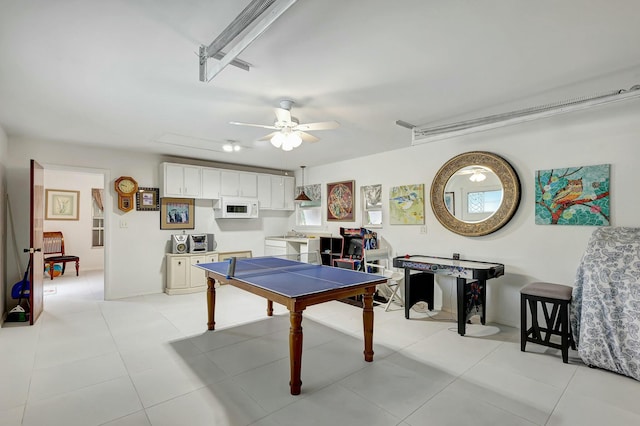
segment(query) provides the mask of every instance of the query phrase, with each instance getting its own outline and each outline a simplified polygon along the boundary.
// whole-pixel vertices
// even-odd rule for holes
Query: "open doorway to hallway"
[[[45,219],[43,225],[43,232],[61,231],[64,237],[65,254],[79,257],[79,274],[77,278],[74,263],[68,263],[62,276],[62,264],[57,265],[51,270],[45,269],[44,284],[44,296],[51,295],[64,290],[60,288],[74,279],[81,280],[85,274],[91,273],[93,283],[102,283],[102,285],[92,285],[91,292],[92,298],[104,300],[105,291],[104,286],[105,244],[105,225],[104,198],[100,195],[105,193],[105,172],[101,170],[91,170],[48,165],[44,165],[45,211]],[[71,194],[70,198],[76,205],[70,210],[78,212],[69,218],[62,218],[58,215],[52,214],[54,197],[56,193]],[[47,298],[45,297],[45,312],[47,308]],[[96,275],[100,275],[100,279],[96,279]],[[77,289],[82,287],[72,286]]]

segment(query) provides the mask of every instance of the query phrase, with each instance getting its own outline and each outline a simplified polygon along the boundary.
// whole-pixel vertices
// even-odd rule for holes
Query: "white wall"
[[[44,169],[44,184],[45,192],[51,189],[79,191],[79,220],[44,220],[43,231],[47,232],[54,231],[59,231],[63,233],[65,240],[65,252],[70,255],[77,255],[80,259],[80,267],[81,271],[104,269],[104,251],[102,247],[92,247],[92,188],[104,188],[104,176],[100,173],[89,173],[71,170]],[[75,274],[73,266],[70,271]]]
[[[488,283],[488,320],[515,326],[519,325],[519,289],[532,281],[547,281],[572,285],[578,264],[594,227],[584,226],[543,226],[534,224],[534,174],[536,170],[585,165],[611,164],[611,225],[640,227],[638,212],[640,202],[637,197],[638,172],[640,121],[640,102],[636,100],[490,131],[447,140],[410,147],[410,134],[407,130],[407,148],[318,167],[308,167],[304,177],[307,184],[322,184],[325,199],[327,182],[355,179],[358,194],[361,185],[383,184],[384,216],[383,228],[375,230],[392,244],[396,254],[424,254],[450,257],[454,252],[461,253],[461,258],[504,263],[506,275]],[[434,217],[428,199],[431,183],[439,167],[455,155],[476,150],[493,152],[508,160],[520,176],[522,191],[521,203],[513,219],[501,230],[483,237],[463,237],[446,230]],[[388,193],[391,186],[424,183],[426,195],[426,234],[420,233],[420,225],[389,225]],[[357,203],[357,222],[328,222],[326,231],[338,234],[339,227],[360,227],[360,197]],[[440,278],[441,286],[447,292],[452,279]]]
[[[488,292],[488,320],[516,326],[519,322],[519,289],[527,283],[538,280],[572,284],[577,266],[593,228],[577,226],[541,226],[534,223],[534,193],[533,178],[536,170],[582,165],[611,164],[611,208],[612,226],[640,226],[637,214],[640,202],[635,198],[637,162],[640,152],[637,136],[640,132],[640,101],[628,102],[448,140],[411,147],[409,131],[406,136],[408,148],[318,167],[308,167],[305,173],[305,184],[321,183],[326,198],[326,182],[355,179],[357,188],[363,185],[382,184],[385,199],[391,186],[424,183],[427,195],[436,172],[444,162],[461,153],[476,150],[494,152],[508,160],[521,178],[522,198],[519,209],[509,224],[493,234],[481,237],[463,237],[449,232],[436,221],[427,202],[426,209],[426,234],[420,233],[420,225],[388,225],[388,200],[384,200],[384,227],[376,231],[391,243],[397,254],[426,254],[446,256],[458,251],[463,258],[505,263],[506,275],[490,282]],[[28,210],[29,159],[34,158],[49,165],[91,168],[104,172],[107,231],[106,297],[110,299],[161,292],[164,287],[164,256],[171,231],[159,231],[159,212],[120,212],[114,205],[113,180],[122,175],[132,175],[141,186],[158,187],[160,156],[12,138],[9,142],[8,158],[5,162],[9,192],[17,212]],[[263,254],[263,236],[278,234],[293,227],[293,216],[274,212],[256,221],[214,221],[209,201],[196,201],[196,232],[216,233],[219,251],[252,250],[256,256]],[[321,230],[337,234],[340,227],[360,227],[359,204],[358,199],[356,222],[329,222]],[[21,215],[16,222],[20,239],[19,246],[28,244],[28,218]],[[6,257],[10,276],[16,278],[10,251]],[[119,219],[126,219],[129,228],[119,228]],[[448,290],[447,279],[443,279],[443,289]]]
[[[22,138],[10,138],[8,145],[7,178],[11,198],[17,211],[29,211],[29,162],[32,157],[47,169],[73,170],[82,173],[100,173],[104,175],[105,199],[105,299],[115,299],[139,295],[158,293],[164,291],[165,253],[169,250],[169,236],[177,231],[160,230],[159,211],[132,211],[124,213],[117,209],[117,196],[113,188],[113,181],[122,175],[134,177],[141,187],[160,187],[159,176],[159,165],[165,158],[157,155],[106,149]],[[247,221],[215,220],[210,200],[195,200],[195,228],[187,233],[215,233],[219,251],[251,250],[256,256],[264,254],[264,235],[280,234],[287,229],[289,214],[282,212],[265,213],[260,219]],[[21,215],[16,221],[20,246],[28,247],[29,215]],[[7,253],[8,268],[15,276],[13,254]],[[126,222],[127,228],[120,227],[121,221]]]
[[[6,274],[6,265],[7,259],[5,252],[9,238],[7,237],[9,226],[7,218],[5,214],[7,210],[6,205],[6,189],[5,166],[7,162],[7,147],[8,145],[7,136],[3,128],[0,125],[0,229],[2,230],[0,238],[0,323],[6,311],[6,299],[10,297],[10,293],[11,289],[7,282],[13,282]]]

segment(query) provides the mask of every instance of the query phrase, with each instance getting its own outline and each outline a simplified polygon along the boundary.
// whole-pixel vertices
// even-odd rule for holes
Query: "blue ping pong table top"
[[[384,276],[322,265],[315,265],[292,260],[274,257],[259,257],[255,258],[245,258],[236,260],[235,274],[232,278],[281,295],[292,298],[319,293],[340,288],[347,288],[368,283],[381,282],[387,279]],[[192,265],[205,270],[226,276],[230,261],[218,262]]]

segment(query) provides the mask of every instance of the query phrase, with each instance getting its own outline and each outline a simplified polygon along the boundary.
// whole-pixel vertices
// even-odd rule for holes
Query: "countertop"
[[[271,236],[265,237],[265,240],[269,240],[282,241],[300,243],[305,244],[309,242],[309,240],[316,240],[319,238],[315,236],[285,236],[279,235],[281,236]]]

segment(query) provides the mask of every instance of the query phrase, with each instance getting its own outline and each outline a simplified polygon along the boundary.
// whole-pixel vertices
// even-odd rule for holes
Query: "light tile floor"
[[[389,312],[375,307],[375,362],[365,363],[363,357],[361,310],[335,301],[305,310],[302,395],[289,395],[288,318],[286,309],[276,306],[276,316],[265,318],[266,301],[228,285],[218,289],[215,333],[206,331],[206,301],[204,293],[174,296],[159,294],[103,302],[101,271],[88,271],[77,277],[70,275],[46,282],[45,288],[55,288],[56,293],[45,296],[45,311],[35,327],[6,323],[0,331],[0,425],[129,425],[243,425],[266,426],[301,425],[527,425],[640,425],[640,383],[632,379],[584,366],[573,351],[569,364],[563,364],[557,351],[529,343],[526,354],[520,351],[518,330],[500,325],[470,325],[466,337],[458,336],[452,321],[438,321],[416,311],[408,321],[399,307]]]

